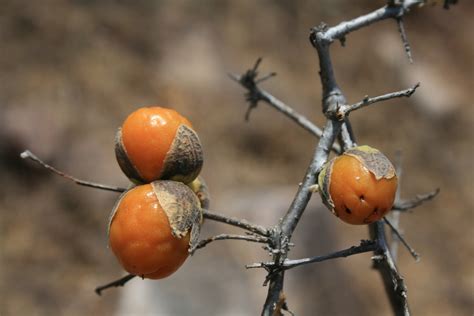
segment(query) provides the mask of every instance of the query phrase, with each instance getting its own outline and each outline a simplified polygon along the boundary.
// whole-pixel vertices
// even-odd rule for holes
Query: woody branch
[[[281,312],[276,309],[282,296],[284,277],[283,267],[287,254],[287,244],[302,215],[311,196],[310,186],[314,185],[318,173],[323,165],[327,160],[329,151],[335,139],[339,136],[344,149],[352,148],[356,143],[349,120],[346,116],[349,111],[342,113],[342,117],[335,116],[341,105],[348,104],[336,80],[329,50],[330,45],[336,40],[340,40],[344,45],[346,35],[361,28],[388,18],[395,18],[399,24],[399,28],[402,32],[402,40],[408,55],[411,56],[401,18],[411,7],[421,3],[420,1],[405,1],[399,4],[392,3],[370,13],[332,27],[323,24],[311,30],[310,41],[316,49],[319,58],[320,72],[323,94],[322,107],[327,119],[325,127],[315,150],[312,161],[289,209],[280,224],[275,227],[274,244],[276,248],[273,255],[273,265],[268,267],[270,284],[262,315],[273,315]],[[390,279],[384,278],[386,289],[390,298],[394,312],[398,315],[405,315],[409,314],[406,292],[403,281],[397,270],[388,250],[383,228],[384,223],[380,221],[372,225],[371,230],[373,239],[378,241],[379,248],[374,252],[380,257],[378,268],[383,276],[390,275]],[[354,110],[368,104],[366,99],[362,104],[347,108]],[[409,96],[413,93],[417,86],[414,87],[402,96]]]

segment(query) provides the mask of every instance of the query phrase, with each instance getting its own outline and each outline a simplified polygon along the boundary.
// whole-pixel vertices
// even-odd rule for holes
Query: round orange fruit
[[[359,146],[351,149],[327,163],[321,172],[318,179],[319,189],[324,203],[334,214],[346,223],[359,225],[372,223],[381,219],[391,210],[394,201],[397,188],[397,177],[393,166],[386,156],[376,149],[366,146]]]

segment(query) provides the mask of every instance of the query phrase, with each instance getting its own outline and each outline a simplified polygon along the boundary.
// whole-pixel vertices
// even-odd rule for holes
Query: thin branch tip
[[[264,243],[268,242],[268,238],[256,235],[245,235],[225,234],[219,234],[221,235],[216,235],[199,241],[193,250],[195,250],[203,248],[209,244],[215,241],[222,240],[240,240],[244,241],[260,243]]]
[[[207,219],[212,220],[223,223],[233,226],[242,228],[258,235],[265,237],[269,237],[270,233],[268,229],[264,227],[259,225],[253,224],[244,219],[240,219],[232,217],[228,217],[224,215],[212,212],[208,210],[203,210],[203,217]]]
[[[263,57],[258,57],[254,65],[252,70],[253,70],[255,73],[258,68],[263,59]]]
[[[372,104],[381,102],[397,98],[410,97],[414,94],[416,90],[420,85],[419,82],[412,87],[407,89],[389,93],[382,95],[374,97],[370,97],[366,94],[363,99],[359,102],[351,105],[343,104],[337,106],[335,113],[331,113],[337,120],[342,121],[347,117],[350,112],[354,111]]]
[[[136,277],[135,275],[129,274],[125,276],[109,283],[102,286],[99,286],[94,289],[95,293],[99,296],[101,296],[103,291],[110,288],[115,287],[124,287],[127,282]]]
[[[31,156],[31,152],[28,150],[23,151],[21,154],[20,152],[20,156],[22,159],[26,159],[30,157]]]
[[[53,173],[58,175],[71,181],[72,181],[78,185],[109,191],[117,192],[121,193],[127,190],[124,188],[96,183],[79,179],[68,174],[46,163],[35,155],[29,150],[25,150],[19,155],[23,159],[29,159],[38,164],[42,167]]]
[[[416,197],[408,200],[400,201],[396,201],[392,209],[396,211],[406,211],[415,208],[423,203],[431,200],[437,196],[440,192],[440,188],[436,188],[436,189],[432,191],[425,194],[420,194],[416,195]]]
[[[405,29],[402,17],[401,16],[396,19],[399,31],[404,48],[406,54],[410,63],[413,64],[414,60],[413,62],[411,47],[409,43],[407,35]]]
[[[415,260],[417,262],[421,261],[420,260],[420,256],[408,243],[402,235],[394,225],[389,221],[387,217],[382,218],[384,219],[385,223],[389,226],[392,231],[402,243],[412,256]]]
[[[409,88],[408,95],[406,96],[411,97],[413,95],[420,86],[421,85],[419,81],[418,83],[416,83],[410,90]]]

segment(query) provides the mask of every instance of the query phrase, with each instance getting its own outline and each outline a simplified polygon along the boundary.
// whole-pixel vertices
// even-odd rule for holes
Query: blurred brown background
[[[28,1],[4,0],[0,2],[0,254],[0,315],[258,315],[268,289],[261,286],[265,273],[257,270],[246,271],[243,265],[269,259],[262,246],[232,241],[217,242],[196,253],[173,277],[159,281],[132,280],[125,288],[111,290],[98,297],[92,289],[124,274],[107,247],[106,232],[107,218],[117,194],[80,187],[18,158],[26,147],[53,165],[83,179],[124,186],[128,183],[115,162],[113,143],[115,131],[129,112],[140,106],[155,104],[176,108],[192,121],[202,140],[206,158],[203,172],[213,196],[213,209],[268,225],[276,223],[287,209],[312,155],[315,139],[285,117],[262,103],[246,123],[243,119],[246,108],[241,87],[227,79],[226,72],[243,72],[263,55],[262,73],[275,71],[279,74],[263,87],[320,125],[324,122],[320,106],[321,93],[316,53],[307,40],[310,28],[323,21],[331,25],[380,7],[384,1],[215,1],[124,1],[56,0]],[[405,21],[416,64],[409,65],[394,21],[385,21],[348,36],[345,49],[336,42],[332,49],[337,78],[349,101],[357,102],[365,95],[375,95],[406,88],[420,81],[422,86],[412,98],[386,102],[350,115],[359,143],[375,146],[393,158],[397,150],[403,151],[403,198],[441,187],[441,195],[401,219],[406,238],[422,254],[422,261],[416,264],[404,249],[400,249],[399,267],[407,282],[412,310],[415,315],[472,315],[474,311],[473,208],[473,56],[473,1],[462,1],[447,11],[439,5],[412,11]],[[370,268],[370,253],[295,269],[288,273],[285,287],[290,308],[298,315],[391,315],[379,275]],[[366,227],[349,226],[337,220],[321,206],[320,198],[315,194],[294,237],[293,258],[322,254],[353,245],[368,236]],[[235,231],[224,225],[206,222],[202,236]]]

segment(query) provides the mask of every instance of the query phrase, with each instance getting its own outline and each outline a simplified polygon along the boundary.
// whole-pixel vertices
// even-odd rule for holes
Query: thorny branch
[[[344,108],[338,120],[345,119],[341,122],[335,119],[331,113],[337,113],[341,105],[348,104],[336,80],[329,51],[330,44],[336,40],[340,40],[344,45],[346,35],[361,28],[385,19],[394,18],[399,22],[399,28],[407,54],[411,57],[410,51],[406,36],[401,20],[402,16],[413,6],[418,5],[422,1],[410,1],[406,0],[398,4],[392,3],[370,13],[339,24],[333,27],[329,27],[323,23],[318,27],[311,29],[310,40],[316,50],[319,58],[320,72],[323,94],[322,106],[328,120],[321,136],[311,163],[296,196],[282,221],[274,231],[278,233],[273,236],[273,245],[279,248],[274,250],[272,267],[267,266],[269,273],[267,277],[270,283],[266,300],[263,308],[262,315],[272,315],[280,312],[276,309],[279,297],[282,292],[284,279],[283,267],[287,256],[287,245],[296,226],[304,211],[311,196],[310,188],[315,182],[316,176],[328,157],[328,153],[335,139],[339,134],[344,150],[353,147],[356,143],[347,115],[352,110],[380,101],[402,96],[410,96],[419,85],[405,91],[370,99],[366,97],[360,104]],[[393,309],[396,315],[409,315],[408,303],[406,299],[406,289],[391,257],[386,243],[383,227],[384,223],[380,221],[370,226],[372,238],[378,242],[379,248],[375,251],[378,259],[376,266],[381,272],[382,276],[388,275],[392,278],[384,278],[384,283],[388,294],[391,300]]]
[[[257,79],[258,74],[257,69],[263,59],[259,58],[253,68],[249,69],[244,75],[229,74],[230,78],[242,85],[242,86],[248,90],[246,98],[249,103],[249,106],[245,116],[248,121],[250,113],[256,107],[259,101],[265,102],[291,119],[315,136],[319,138],[322,136],[322,130],[303,115],[299,113],[295,110],[263,89],[261,89],[257,84],[271,77],[275,76],[275,73],[272,73],[259,79]],[[335,152],[340,153],[342,148],[337,144],[333,144],[332,148]]]
[[[341,150],[339,145],[334,143],[338,136],[344,150],[352,147],[356,144],[348,116],[350,112],[374,103],[398,97],[410,97],[415,91],[419,84],[409,89],[372,98],[365,97],[362,101],[348,106],[342,91],[337,84],[329,51],[330,45],[337,39],[344,45],[348,34],[361,28],[392,17],[397,20],[406,52],[411,60],[411,53],[401,18],[411,7],[421,4],[423,0],[406,0],[404,1],[388,1],[388,5],[367,14],[331,27],[323,24],[311,30],[310,39],[318,54],[323,95],[322,106],[327,119],[323,131],[305,117],[264,90],[258,87],[259,83],[276,75],[273,72],[257,80],[257,69],[261,60],[257,60],[253,68],[242,75],[229,75],[248,90],[247,99],[250,103],[246,118],[259,101],[264,101],[310,132],[319,139],[310,164],[294,198],[284,217],[276,226],[269,228],[254,224],[247,221],[214,213],[208,210],[202,210],[205,218],[241,228],[254,234],[245,235],[221,234],[200,241],[198,248],[202,248],[209,243],[218,240],[241,240],[268,244],[267,248],[273,256],[271,262],[258,263],[246,266],[250,268],[264,267],[268,272],[266,280],[269,284],[267,297],[263,307],[262,315],[281,315],[281,309],[286,310],[286,299],[283,293],[284,271],[301,265],[354,255],[360,253],[374,251],[373,263],[375,268],[380,271],[393,309],[396,315],[409,315],[406,288],[403,278],[399,274],[385,238],[384,221],[379,221],[369,226],[371,241],[361,241],[360,245],[325,255],[293,260],[287,259],[292,235],[312,195],[311,187],[315,184],[319,171],[327,160],[331,149],[340,154]],[[20,155],[24,159],[30,159],[47,169],[80,185],[117,192],[125,192],[125,188],[104,185],[78,179],[56,169],[45,163],[27,150]],[[432,198],[438,194],[439,190],[418,196],[412,200],[396,202],[392,209],[402,211],[411,209]],[[96,293],[100,295],[102,291],[108,288],[122,286],[136,276],[130,274],[96,289]],[[385,218],[385,222],[390,226],[410,251],[414,253],[413,249],[406,243],[393,225]],[[446,9],[451,4],[455,4],[457,0],[445,0],[444,5]]]

